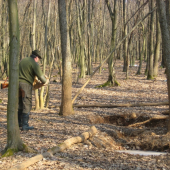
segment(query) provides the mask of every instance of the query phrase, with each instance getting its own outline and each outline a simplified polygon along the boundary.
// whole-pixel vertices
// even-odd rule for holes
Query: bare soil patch
[[[37,129],[26,132],[21,132],[21,137],[24,142],[39,153],[46,152],[48,149],[61,143],[67,139],[79,135],[87,130],[93,125],[97,128],[98,132],[95,136],[86,142],[73,145],[62,153],[58,153],[51,157],[46,158],[27,168],[29,170],[65,169],[92,170],[115,169],[119,170],[126,169],[146,169],[150,170],[157,169],[170,169],[170,156],[169,152],[170,136],[167,132],[167,119],[154,120],[142,125],[134,127],[129,127],[129,125],[147,120],[156,116],[162,116],[164,112],[168,110],[168,105],[153,106],[131,107],[103,108],[98,107],[74,108],[75,114],[67,117],[63,117],[59,116],[59,108],[54,106],[60,105],[61,101],[61,85],[58,71],[54,70],[53,75],[57,75],[57,77],[53,77],[50,83],[50,99],[49,108],[37,111],[32,110],[31,114],[29,124]],[[143,66],[141,75],[136,75],[138,67],[130,67],[129,80],[124,79],[126,73],[122,72],[123,66],[122,61],[117,61],[116,66],[116,71],[117,79],[121,86],[115,87],[96,88],[96,86],[103,84],[107,81],[108,73],[107,65],[104,66],[101,74],[97,73],[78,97],[74,104],[101,104],[142,103],[156,103],[163,102],[168,100],[166,76],[163,69],[159,68],[159,76],[154,80],[147,80],[144,74],[145,64]],[[5,108],[7,107],[7,99],[8,89],[4,89],[0,91],[1,95],[2,103],[0,103],[0,132],[0,152],[5,148],[7,137],[7,125],[6,121],[7,117]],[[0,159],[0,170],[6,170],[36,155],[22,152],[18,152],[13,156]],[[152,156],[133,155],[126,153],[118,153],[117,150],[140,150],[149,151],[166,152],[166,155]],[[77,82],[76,69],[73,69],[73,97],[85,82],[88,77],[81,79]],[[99,64],[93,64],[94,69]]]

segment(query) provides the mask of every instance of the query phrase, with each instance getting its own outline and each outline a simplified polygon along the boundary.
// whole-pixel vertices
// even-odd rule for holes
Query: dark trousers
[[[19,108],[17,109],[22,110],[22,113],[29,113],[31,111],[32,105],[32,85],[27,83],[21,82],[19,82]]]

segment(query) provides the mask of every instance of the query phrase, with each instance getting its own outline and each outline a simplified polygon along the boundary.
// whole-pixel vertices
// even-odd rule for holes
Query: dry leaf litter
[[[99,107],[79,108],[74,108],[75,115],[65,117],[59,116],[59,106],[61,102],[61,85],[59,76],[53,77],[50,83],[50,97],[49,108],[37,111],[32,110],[30,117],[29,124],[37,129],[26,132],[20,131],[21,137],[25,144],[34,149],[38,153],[29,153],[19,152],[12,156],[0,159],[0,170],[6,170],[19,164],[40,153],[46,152],[50,148],[59,144],[71,137],[78,136],[89,129],[93,125],[98,129],[98,133],[92,138],[82,143],[73,145],[62,153],[58,153],[49,158],[45,158],[38,162],[27,168],[27,170],[48,170],[52,169],[75,170],[123,170],[166,170],[170,169],[170,163],[169,144],[170,136],[167,132],[167,120],[155,120],[143,125],[135,127],[128,127],[127,122],[135,123],[144,121],[155,116],[162,116],[162,113],[168,110],[168,105],[153,106],[133,107],[101,108]],[[83,105],[92,104],[103,104],[140,103],[156,103],[163,102],[168,100],[166,76],[164,73],[165,69],[159,68],[159,74],[157,78],[153,80],[147,80],[144,74],[145,68],[143,64],[141,75],[136,75],[138,67],[130,67],[129,77],[126,81],[126,73],[122,72],[124,64],[120,61],[116,61],[116,77],[121,86],[113,87],[95,88],[107,81],[108,73],[107,64],[102,69],[102,73],[96,73],[96,74],[75,101],[75,104]],[[0,105],[0,151],[4,150],[7,140],[7,97],[8,89],[0,90],[2,102]],[[119,153],[118,150],[139,150],[148,151],[165,152],[165,155],[152,156],[136,155],[125,153]],[[87,80],[88,76],[84,79],[77,80],[77,69],[73,70],[73,87],[72,91],[73,97]],[[58,70],[54,70],[53,75],[58,75]],[[94,63],[93,67],[94,69],[98,66]],[[32,102],[34,106],[35,101]],[[135,115],[135,117],[130,116]],[[109,117],[109,119],[104,118]]]

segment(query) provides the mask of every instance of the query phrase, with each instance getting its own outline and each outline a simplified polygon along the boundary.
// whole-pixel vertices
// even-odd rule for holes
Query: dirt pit
[[[120,145],[122,149],[123,148],[127,150],[137,150],[150,151],[169,152],[170,150],[170,135],[167,131],[167,119],[155,119],[150,117],[144,116],[138,116],[134,113],[133,113],[129,115],[125,115],[103,116],[88,116],[90,123],[95,124],[103,124],[103,126],[112,126],[112,128],[104,128],[104,131],[111,136],[116,141],[117,145]]]

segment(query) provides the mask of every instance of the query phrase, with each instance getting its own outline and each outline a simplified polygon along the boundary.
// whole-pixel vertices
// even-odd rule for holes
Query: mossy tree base
[[[137,75],[141,75],[141,70],[139,68],[136,74]]]
[[[0,157],[4,158],[2,157],[7,157],[12,156],[15,152],[19,152],[18,151],[17,149],[9,149],[11,148],[7,149],[6,151],[6,149],[2,151],[1,155],[3,155]]]
[[[100,88],[110,86],[108,87],[120,86],[120,82],[119,84],[117,80],[115,80],[114,83],[112,81],[108,81],[101,85],[97,86],[96,87],[96,88]]]
[[[20,151],[23,151],[27,153],[38,153],[36,151],[24,144],[23,145],[16,149],[10,148],[5,148],[0,154],[1,158],[6,157],[8,157],[14,155],[14,153],[16,153]]]
[[[153,76],[149,75],[147,76],[147,80],[151,80],[155,79]]]

